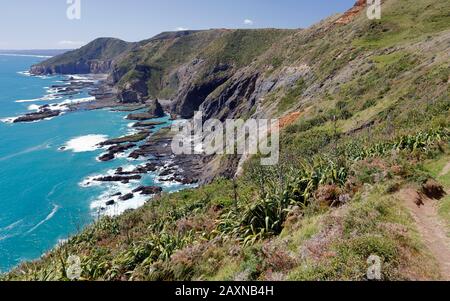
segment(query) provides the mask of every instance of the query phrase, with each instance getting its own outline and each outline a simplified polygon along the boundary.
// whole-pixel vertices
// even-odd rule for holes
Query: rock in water
[[[162,107],[158,100],[157,99],[150,102],[148,107],[148,111],[144,113],[129,114],[127,117],[128,120],[144,121],[146,120],[164,117],[165,115],[164,109]]]
[[[142,186],[140,187],[139,187],[134,190],[133,189],[133,193],[137,193],[139,192],[143,195],[150,195],[157,194],[162,192],[162,188],[157,186]]]
[[[156,100],[152,101],[149,107],[149,109],[148,113],[154,116],[154,118],[160,118],[165,116],[165,113],[163,108],[157,98]]]
[[[131,193],[127,194],[119,198],[121,201],[126,201],[131,199],[135,196]]]
[[[58,110],[54,110],[56,111],[46,109],[42,111],[34,113],[30,113],[23,116],[21,116],[17,118],[13,121],[14,123],[31,122],[37,121],[45,119],[59,116],[62,112]]]

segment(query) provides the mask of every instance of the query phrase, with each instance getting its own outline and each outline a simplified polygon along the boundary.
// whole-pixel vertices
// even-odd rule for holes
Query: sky
[[[0,0],[0,49],[62,49],[77,48],[98,37],[114,37],[132,42],[149,38],[161,32],[188,29],[231,28],[305,28],[335,13],[342,13],[353,5],[356,0],[198,0],[41,0]],[[80,18],[77,20],[77,10],[68,10],[74,7],[75,1],[80,3]]]

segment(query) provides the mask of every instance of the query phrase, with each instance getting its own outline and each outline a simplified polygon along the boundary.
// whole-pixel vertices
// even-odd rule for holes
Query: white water
[[[68,141],[64,146],[66,150],[69,150],[75,152],[73,153],[89,152],[94,151],[99,149],[98,145],[102,142],[106,141],[108,137],[104,135],[92,134],[93,135],[88,135],[74,138]]]

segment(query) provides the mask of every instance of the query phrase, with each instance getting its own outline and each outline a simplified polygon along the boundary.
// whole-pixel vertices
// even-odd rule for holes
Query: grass
[[[404,43],[410,41],[417,41],[423,36],[435,34],[447,29],[450,22],[450,17],[447,12],[450,8],[448,2],[444,1],[423,0],[419,2],[412,0],[406,0],[404,1],[388,1],[382,8],[382,16],[381,20],[375,20],[367,24],[365,37],[353,41],[354,45],[371,48],[384,48]]]
[[[289,109],[295,104],[299,102],[300,99],[299,99],[303,92],[305,88],[305,85],[304,80],[300,79],[295,85],[295,87],[289,90],[286,94],[280,101],[278,104],[278,112],[281,113],[285,112]]]
[[[63,267],[67,253],[82,256],[83,278],[89,280],[366,280],[368,256],[377,255],[383,260],[383,276],[384,280],[437,279],[436,268],[417,232],[411,217],[391,193],[399,183],[419,183],[431,175],[448,187],[450,178],[438,175],[448,159],[437,146],[432,128],[449,128],[449,64],[438,60],[446,51],[411,54],[412,43],[419,42],[418,48],[448,27],[448,1],[402,1],[386,0],[382,20],[373,22],[361,17],[347,26],[333,26],[325,30],[224,30],[199,32],[180,38],[148,42],[143,48],[131,53],[121,62],[125,81],[143,78],[152,95],[170,96],[177,91],[178,79],[172,77],[180,66],[201,59],[193,83],[204,84],[214,77],[215,67],[225,63],[229,69],[216,72],[225,78],[231,74],[262,74],[275,77],[284,67],[306,65],[312,70],[291,88],[281,87],[265,95],[261,104],[268,108],[267,115],[280,115],[310,99],[312,108],[281,133],[281,161],[277,168],[259,168],[250,161],[239,179],[236,200],[232,180],[219,179],[208,185],[156,198],[142,208],[115,218],[104,218],[38,261],[25,264],[3,277],[10,279],[66,280]],[[238,83],[230,79],[209,95],[212,100],[222,96],[229,86]],[[449,197],[441,201],[440,214],[448,220],[450,214]],[[150,66],[158,73],[142,74],[133,69],[138,65]],[[385,48],[395,46],[395,51]],[[348,65],[353,66],[349,75]]]
[[[336,212],[331,212],[324,218],[329,220],[319,236],[313,237],[309,246],[317,248],[319,256],[313,260],[305,260],[295,269],[289,273],[289,280],[365,280],[368,268],[368,256],[377,255],[382,259],[382,269],[383,279],[398,280],[407,279],[413,275],[427,279],[437,279],[437,274],[433,261],[427,254],[424,245],[420,242],[412,220],[404,208],[389,195],[385,195],[383,185],[375,187],[368,196],[356,198],[350,203]],[[411,252],[415,253],[415,264],[406,268],[400,265]]]
[[[131,44],[117,39],[111,38],[100,38],[95,40],[78,50],[68,52],[45,61],[37,65],[53,66],[76,62],[84,60],[99,60],[108,61],[112,60],[121,54],[130,49]]]
[[[238,180],[238,199],[234,198],[233,181],[222,179],[201,187],[159,197],[137,210],[128,212],[116,218],[103,218],[36,262],[25,263],[9,274],[4,275],[2,279],[67,280],[65,269],[68,255],[80,255],[82,266],[82,276],[84,280],[198,280],[216,279],[251,280],[364,280],[368,257],[375,254],[383,258],[383,275],[386,280],[410,279],[416,277],[434,280],[433,267],[408,217],[386,188],[390,183],[389,172],[385,177],[370,181],[351,172],[351,166],[357,162],[371,164],[370,160],[342,162],[342,167],[331,161],[317,159],[311,163],[286,161],[281,167],[250,170],[246,166],[246,176]],[[332,187],[337,195],[349,194],[349,200],[336,208],[326,202],[327,194],[319,193],[323,187]],[[378,152],[378,160],[389,160],[389,148],[386,152]],[[399,156],[410,156],[413,151],[405,144],[405,152]],[[374,189],[348,187],[359,187],[368,182],[373,183]],[[380,165],[388,170],[390,160]]]

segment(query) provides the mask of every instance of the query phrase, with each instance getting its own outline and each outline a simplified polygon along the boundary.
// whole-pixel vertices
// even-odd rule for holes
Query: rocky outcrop
[[[217,77],[198,84],[192,84],[183,94],[179,95],[175,102],[173,109],[181,118],[189,118],[193,117],[194,113],[206,99],[209,95],[221,85],[227,81],[228,77]]]
[[[133,125],[133,128],[143,128],[152,129],[157,126],[159,126],[165,124],[164,122],[146,121],[141,121],[143,122],[138,122]]]
[[[31,67],[31,74],[39,75],[54,74],[87,74],[91,73],[95,74],[104,73],[110,73],[114,61],[123,54],[133,49],[138,44],[134,43],[130,43],[114,38],[99,38],[78,49],[67,52],[49,59],[36,65]]]
[[[255,105],[256,99],[252,96],[254,92],[259,75],[258,73],[239,73],[230,80],[227,83],[218,95],[210,94],[201,105],[200,109],[204,114],[206,119],[215,118],[222,120],[240,115],[238,111],[243,111],[248,112]]]
[[[159,99],[157,99],[150,102],[148,113],[154,116],[154,118],[160,118],[165,116],[165,113],[163,108],[158,100]]]
[[[142,176],[138,175],[133,175],[131,176],[109,176],[101,177],[94,179],[94,181],[103,182],[128,182],[132,180],[141,180]]]
[[[220,64],[209,66],[207,66],[205,61],[198,59],[196,59],[178,68],[176,76],[179,82],[178,90],[171,108],[172,113],[178,114],[181,118],[191,118],[208,96],[228,80],[231,76],[233,67],[227,64]]]
[[[133,113],[128,115],[127,118],[128,120],[141,121],[140,125],[145,125],[147,120],[159,118],[166,116],[164,110],[158,100],[153,100],[149,102],[148,111],[141,113]],[[151,126],[155,124],[153,123],[146,123],[150,125]]]
[[[104,74],[109,73],[112,63],[112,61],[107,61],[94,60],[90,61],[80,61],[74,62],[58,65],[44,65],[46,64],[31,66],[30,73],[34,75],[60,74]]]
[[[164,190],[160,187],[156,186],[141,186],[131,191],[134,193],[139,193],[142,195],[152,195],[157,194],[162,192]]]
[[[149,95],[148,87],[147,83],[151,76],[154,71],[152,67],[144,65],[138,65],[132,70],[127,70],[132,72],[133,76],[129,79],[119,92],[118,98],[121,103],[134,103],[139,102],[144,103],[148,99]]]
[[[62,112],[58,110],[53,110],[45,109],[43,110],[35,113],[31,113],[18,117],[13,120],[13,124],[14,123],[35,122],[41,120],[55,117],[59,116]]]
[[[137,146],[135,145],[137,144],[131,143],[123,145],[118,145],[112,146],[109,148],[107,153],[99,157],[99,160],[103,162],[111,161],[111,160],[115,159],[115,157],[116,155],[124,152]]]

